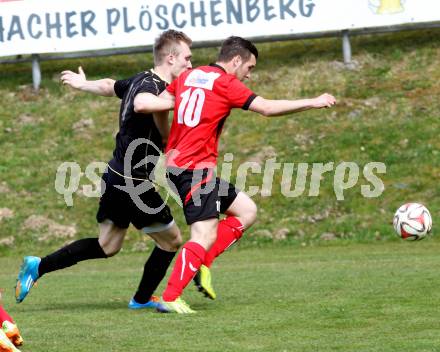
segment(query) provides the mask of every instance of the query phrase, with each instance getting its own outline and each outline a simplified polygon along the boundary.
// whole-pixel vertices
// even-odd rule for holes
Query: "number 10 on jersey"
[[[198,125],[200,121],[201,117],[202,110],[205,99],[205,93],[203,89],[197,87],[193,92],[191,87],[181,94],[182,99],[179,105],[178,112],[178,123],[183,124],[189,127],[194,127]]]

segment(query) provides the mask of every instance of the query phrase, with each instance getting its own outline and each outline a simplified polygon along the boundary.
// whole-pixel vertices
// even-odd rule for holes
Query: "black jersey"
[[[122,99],[119,117],[119,131],[116,136],[116,145],[113,154],[113,159],[109,162],[109,166],[116,171],[124,175],[128,176],[126,171],[124,171],[124,157],[132,157],[125,169],[126,170],[128,166],[132,177],[141,178],[147,178],[154,167],[154,160],[157,160],[160,154],[158,150],[162,149],[162,137],[154,122],[152,114],[143,114],[134,112],[134,100],[137,94],[142,93],[150,93],[158,95],[166,88],[167,83],[152,71],[141,72],[130,78],[116,81],[114,86],[114,90],[117,96]],[[143,140],[149,140],[148,144]]]

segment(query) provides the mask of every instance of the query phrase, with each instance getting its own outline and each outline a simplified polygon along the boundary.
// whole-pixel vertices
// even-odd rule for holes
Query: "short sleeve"
[[[134,95],[136,95],[140,93],[149,93],[153,94],[157,96],[165,89],[164,85],[159,82],[156,82],[153,76],[149,75],[142,79],[142,80],[137,86],[134,91]]]
[[[252,102],[257,96],[254,92],[247,87],[240,81],[236,78],[234,78],[230,81],[227,93],[228,99],[231,107],[236,108],[241,108],[247,111]]]
[[[172,81],[170,85],[168,85],[166,89],[170,94],[175,95],[176,87],[177,83],[177,79],[176,79]]]
[[[130,96],[135,96],[140,93],[151,93],[155,95],[159,95],[165,88],[165,84],[162,82],[156,79],[150,74],[141,73],[128,79],[116,81],[114,88],[116,94],[119,98],[123,99],[126,94],[130,91]]]
[[[117,80],[114,85],[114,90],[118,98],[119,97],[121,99],[123,98],[125,93],[129,87],[130,85],[131,79],[126,79],[122,80]]]

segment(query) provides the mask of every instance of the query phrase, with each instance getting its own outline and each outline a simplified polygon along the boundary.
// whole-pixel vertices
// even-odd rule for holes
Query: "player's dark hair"
[[[156,65],[161,65],[168,54],[179,55],[178,48],[179,44],[182,42],[186,43],[190,47],[193,41],[184,33],[180,31],[172,30],[167,30],[160,35],[155,41],[154,48],[153,47],[154,63]]]
[[[217,59],[218,62],[227,62],[234,58],[235,56],[239,55],[245,61],[249,60],[252,54],[258,59],[258,50],[252,42],[243,38],[235,36],[231,36],[224,41],[221,47],[220,52]]]

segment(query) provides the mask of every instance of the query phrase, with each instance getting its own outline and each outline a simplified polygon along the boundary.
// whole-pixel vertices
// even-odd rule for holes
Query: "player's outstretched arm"
[[[111,97],[116,95],[114,89],[115,80],[108,78],[92,81],[88,81],[84,72],[81,66],[78,69],[78,73],[68,70],[61,72],[61,82],[66,85],[79,90],[97,95]]]
[[[312,109],[329,108],[336,104],[336,99],[331,95],[326,93],[311,99],[289,100],[269,100],[259,96],[255,98],[249,107],[249,110],[260,113],[265,116],[277,116],[304,111],[307,110]]]
[[[137,94],[134,100],[134,111],[137,113],[143,113],[147,114],[156,112],[173,110],[174,106],[175,97],[167,91],[165,90],[158,96],[151,93],[143,93]]]

